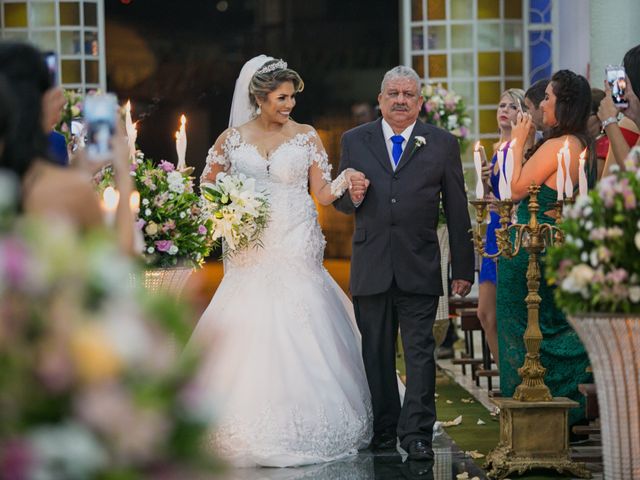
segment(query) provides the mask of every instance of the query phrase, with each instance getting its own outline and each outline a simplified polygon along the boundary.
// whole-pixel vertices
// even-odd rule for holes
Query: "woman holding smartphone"
[[[22,192],[20,204],[24,214],[47,218],[61,217],[82,231],[101,228],[104,224],[98,197],[92,185],[91,177],[80,169],[70,169],[59,166],[50,157],[48,151],[47,133],[43,127],[43,98],[53,87],[49,72],[41,53],[31,45],[20,43],[0,42],[0,72],[7,80],[7,84],[13,95],[14,124],[5,142],[5,148],[0,159],[0,167],[14,172],[20,180]],[[120,246],[127,253],[133,252],[133,216],[129,207],[129,199],[133,186],[128,170],[128,149],[123,135],[116,135],[113,139],[113,163],[117,188],[121,193],[116,215],[116,225]]]

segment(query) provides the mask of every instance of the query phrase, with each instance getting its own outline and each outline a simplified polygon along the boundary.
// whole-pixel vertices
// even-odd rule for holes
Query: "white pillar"
[[[633,46],[640,44],[640,29],[637,24],[640,19],[640,0],[591,0],[590,5],[591,20],[590,24],[591,30],[590,48],[591,52],[590,75],[590,82],[592,86],[602,88],[604,79],[604,69],[607,64],[621,64],[625,53]]]
[[[582,0],[562,0],[556,2],[558,9],[557,30],[558,36],[556,41],[558,46],[558,63],[554,65],[553,71],[568,69],[584,76],[588,75],[591,52],[590,47],[590,7],[589,2]]]

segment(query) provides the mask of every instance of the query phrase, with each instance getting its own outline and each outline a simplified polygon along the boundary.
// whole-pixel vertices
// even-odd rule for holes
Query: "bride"
[[[205,360],[199,375],[198,388],[215,419],[211,434],[211,447],[234,465],[286,467],[330,461],[350,455],[367,446],[373,433],[370,397],[360,350],[360,338],[348,299],[322,265],[325,242],[317,218],[317,213],[309,188],[320,204],[328,205],[364,176],[355,170],[346,171],[332,182],[327,155],[315,130],[290,119],[296,93],[303,89],[303,79],[283,61],[262,55],[246,62],[236,83],[229,128],[222,133],[210,150],[201,182],[213,183],[219,172],[241,173],[254,178],[258,187],[267,193],[270,205],[270,221],[261,238],[262,246],[234,254],[225,261],[225,275],[209,306],[198,323],[190,343],[205,349]]]

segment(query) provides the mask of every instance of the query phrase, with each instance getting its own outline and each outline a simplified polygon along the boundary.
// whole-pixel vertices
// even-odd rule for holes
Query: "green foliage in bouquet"
[[[71,135],[71,124],[73,120],[80,119],[82,117],[84,97],[80,91],[64,89],[65,104],[62,110],[60,121],[55,127],[55,130],[64,135],[67,143],[69,143]]]
[[[426,123],[432,124],[442,128],[453,134],[458,140],[462,154],[469,144],[469,128],[471,124],[471,119],[468,114],[465,103],[461,96],[457,94],[452,90],[447,90],[440,85],[426,84],[422,90],[422,95],[424,99],[423,112],[423,118]]]
[[[557,304],[569,314],[584,313],[640,313],[640,210],[637,205],[640,194],[640,149],[634,148],[626,161],[626,171],[618,171],[602,179],[595,190],[589,192],[588,196],[579,197],[573,206],[565,210],[565,218],[560,225],[566,236],[564,244],[550,248],[546,259],[546,274],[549,282],[557,285],[555,296]]]
[[[193,184],[192,169],[178,171],[172,163],[163,160],[158,165],[138,152],[138,157],[131,167],[131,175],[135,181],[135,186],[140,195],[140,208],[136,225],[142,232],[144,239],[144,258],[147,265],[154,268],[181,266],[201,267],[205,259],[209,255],[214,243],[212,237],[212,220],[203,215],[201,199],[194,191]],[[109,185],[113,186],[113,174],[111,168],[105,168],[96,178],[99,191],[103,191]]]
[[[133,264],[119,253],[112,238],[100,235],[80,237],[71,229],[59,224],[23,223],[0,238],[0,408],[0,478],[129,479],[166,477],[167,473],[207,469],[215,463],[204,447],[209,421],[199,407],[193,378],[198,359],[197,353],[179,353],[191,332],[185,320],[185,309],[166,296],[155,297],[136,287],[131,280],[132,273],[139,274]]]

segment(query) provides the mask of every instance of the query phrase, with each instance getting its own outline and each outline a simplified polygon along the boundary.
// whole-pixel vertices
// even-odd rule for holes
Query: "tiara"
[[[282,69],[286,69],[288,65],[284,60],[279,60],[275,62],[267,65],[257,70],[256,74],[263,74],[272,72],[276,70]]]

